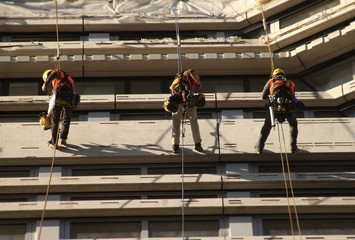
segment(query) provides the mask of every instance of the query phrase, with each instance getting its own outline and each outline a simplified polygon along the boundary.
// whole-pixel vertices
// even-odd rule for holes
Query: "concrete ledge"
[[[170,175],[132,175],[98,176],[53,177],[51,183],[51,193],[86,192],[102,192],[131,191],[168,191],[181,190],[181,175]],[[284,182],[282,173],[247,173],[245,174],[236,174],[225,176],[221,176],[214,174],[184,174],[184,190],[224,190],[247,189],[284,189]],[[354,188],[355,184],[354,180],[355,173],[351,172],[341,173],[343,172],[335,172],[331,173],[290,173],[294,188],[300,188],[304,189],[311,188]],[[16,193],[45,193],[49,180],[45,177],[28,177],[26,178],[0,178],[0,187],[3,193],[11,194]]]
[[[295,238],[294,236],[288,236],[274,235],[272,236],[244,236],[222,237],[198,237],[199,240],[294,240]],[[304,239],[331,240],[347,240],[355,238],[355,235],[305,235],[301,234]],[[163,238],[165,237],[154,237],[154,240],[179,240],[182,238],[173,237]],[[113,238],[110,240],[132,240],[132,238]],[[140,240],[151,240],[151,238],[140,238]],[[100,239],[92,239],[88,239],[85,240],[102,240]],[[297,240],[297,235],[296,237]]]
[[[62,177],[53,177],[51,183],[51,193],[60,192],[77,192],[128,191],[168,191],[181,190],[181,183],[182,179],[181,175],[170,175],[138,175],[102,176],[84,176]],[[27,178],[8,178],[6,179],[0,178],[0,186],[3,193],[45,193],[48,182],[48,178],[44,177],[31,177]],[[210,174],[184,174],[184,190],[221,190],[221,176]]]
[[[149,200],[116,200],[94,201],[48,201],[45,214],[47,218],[81,217],[138,216],[162,216],[181,215],[182,202],[181,199],[153,199]],[[228,198],[224,199],[218,198],[192,198],[184,200],[184,211],[185,215],[216,215],[255,214],[284,214],[288,213],[287,202],[287,198]],[[355,213],[355,197],[309,197],[307,198],[295,198],[298,213]],[[15,219],[40,218],[43,210],[43,206],[44,202],[17,202],[15,203],[0,203],[0,217],[4,219]]]
[[[76,110],[98,110],[143,109],[163,109],[163,102],[169,98],[170,94],[114,94],[108,95],[81,95],[81,101]],[[355,99],[355,79],[346,83],[326,91],[312,92],[296,92],[296,97],[304,102],[307,107],[335,107]],[[237,93],[204,93],[206,98],[206,104],[204,108],[214,109],[233,108],[264,108],[265,102],[261,97],[259,92],[247,92]],[[2,96],[0,99],[0,111],[47,111],[49,100],[49,96]]]
[[[72,122],[67,146],[59,146],[56,152],[56,163],[65,165],[78,164],[112,163],[175,162],[181,162],[181,155],[172,154],[171,145],[171,120],[157,120],[149,121]],[[217,120],[206,120],[200,119],[199,123],[203,146],[206,154],[199,154],[193,151],[194,145],[189,125],[187,123],[184,151],[185,161],[189,162],[202,161],[207,162],[230,161],[255,161],[275,159],[279,159],[279,142],[277,132],[272,130],[265,146],[264,154],[260,155],[256,154],[253,149],[263,123],[265,119],[233,119],[220,121],[217,125]],[[318,160],[332,160],[336,159],[353,160],[355,145],[355,118],[330,118],[314,119],[298,119],[299,131],[298,141],[299,153],[289,154],[290,159],[295,160],[313,159]],[[50,135],[50,131],[44,131],[38,123],[0,123],[0,135],[8,137],[0,139],[0,145],[3,149],[0,153],[0,165],[50,165],[54,150],[46,146]],[[289,143],[289,129],[288,124],[284,122],[279,129],[284,131],[287,151],[290,152]]]
[[[310,154],[319,153],[327,153],[331,154],[338,152],[349,153],[354,151],[355,147],[355,132],[351,129],[355,129],[355,118],[345,118],[307,119],[298,119],[298,127],[299,131],[298,140],[299,153],[291,154],[292,157],[306,157]],[[222,121],[219,127],[221,160],[226,161],[233,160],[235,154],[244,155],[252,152],[265,119],[252,119],[254,120],[245,119],[235,120],[231,119]],[[278,136],[277,132],[278,127],[275,127],[275,130],[271,130],[270,134],[266,143],[264,150],[265,154],[275,153],[274,154],[280,153]],[[287,121],[279,127],[282,147],[284,144],[282,138],[282,131],[284,132],[286,148],[290,153],[290,140],[289,127]]]
[[[162,109],[163,107],[163,103],[169,98],[170,94],[128,94],[124,95],[116,95],[116,109]],[[205,93],[206,100],[206,104],[203,108],[214,108],[216,107],[216,103],[215,94],[211,93]]]
[[[45,214],[47,218],[80,217],[87,217],[132,216],[162,216],[181,215],[182,202],[181,199],[155,199],[151,200],[119,200],[97,201],[48,201]],[[43,202],[20,202],[16,203],[0,203],[0,218],[13,219],[40,218],[43,210]],[[185,199],[185,215],[219,215],[223,214],[222,199]]]
[[[275,214],[276,211],[279,214],[287,214],[288,212],[287,205],[288,207],[287,198],[238,198],[232,199],[224,199],[224,213],[228,215],[231,214]],[[299,198],[295,197],[295,205],[296,203],[298,213],[308,213],[306,214],[315,213],[355,213],[355,208],[354,206],[355,202],[355,197],[315,197]]]

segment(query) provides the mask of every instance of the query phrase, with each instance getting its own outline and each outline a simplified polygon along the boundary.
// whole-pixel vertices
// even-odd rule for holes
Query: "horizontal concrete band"
[[[181,155],[171,154],[171,130],[172,124],[171,120],[156,120],[152,121],[118,121],[98,122],[72,122],[67,146],[59,146],[56,152],[56,163],[65,165],[72,164],[119,163],[147,162],[151,163],[172,162],[181,162]],[[202,155],[194,152],[194,144],[188,121],[187,123],[184,144],[185,161],[190,162],[196,161],[201,162],[236,161],[240,160],[247,161],[270,160],[279,161],[279,143],[277,129],[272,130],[266,143],[263,156],[255,154],[254,147],[264,121],[263,119],[226,119],[222,120],[212,119],[199,119],[199,124],[203,146],[206,153]],[[299,130],[298,141],[299,153],[289,154],[291,160],[303,160],[314,159],[332,160],[336,159],[349,160],[354,159],[355,139],[354,141],[355,118],[328,118],[316,119],[308,118],[298,120]],[[0,135],[6,137],[0,139],[0,145],[3,149],[0,153],[0,164],[4,166],[15,165],[50,164],[53,154],[53,149],[48,148],[47,143],[51,131],[46,131],[37,123],[0,123]],[[290,151],[289,125],[285,123],[279,126],[280,135],[284,131],[286,151]]]
[[[75,109],[80,110],[106,110],[143,109],[163,109],[163,104],[171,94],[107,94],[105,95],[82,95],[80,105]],[[355,80],[353,80],[333,88],[327,91],[311,92],[297,92],[296,97],[305,103],[307,107],[335,107],[355,99]],[[264,108],[266,102],[261,99],[261,92],[251,92],[249,93],[205,93],[206,101],[204,108]],[[0,111],[46,111],[50,98],[47,96],[2,96],[0,99]]]
[[[140,191],[166,191],[181,190],[182,175],[142,175],[92,176],[58,177],[53,177],[51,181],[51,193],[76,192],[100,192],[105,191],[109,192],[120,191],[129,191],[133,192]],[[207,190],[260,189],[284,189],[284,180],[281,173],[257,173],[253,174],[240,174],[224,176],[209,174],[184,174],[184,190]],[[301,174],[290,173],[294,188],[355,188],[355,173],[348,172],[346,173],[337,173],[307,173]],[[0,178],[0,187],[2,193],[45,193],[48,183],[48,178],[44,177],[29,177],[25,178]]]
[[[104,216],[154,216],[181,215],[182,205],[181,199],[156,199],[152,200],[118,200],[96,201],[48,201],[45,214],[47,220],[49,218]],[[257,214],[288,214],[287,198],[228,198],[224,199],[220,198],[206,198],[192,199],[184,199],[184,211],[185,215],[214,215]],[[298,213],[355,213],[355,198],[351,197],[311,197],[309,198],[295,198]],[[0,218],[14,219],[21,218],[40,218],[43,210],[43,206],[44,202],[17,202],[15,203],[0,203]]]
[[[195,237],[192,239],[201,240],[293,240],[299,238],[299,235],[293,236],[272,235],[274,236],[252,236],[224,237]],[[355,235],[306,235],[302,234],[303,239],[310,240],[310,239],[323,240],[345,240],[354,239]],[[167,238],[161,237],[162,238],[157,237],[154,237],[154,240],[179,240],[182,238],[172,237]],[[111,238],[111,240],[132,240],[132,238]],[[151,238],[140,238],[140,240],[151,240]],[[85,240],[105,240],[103,239],[92,239],[89,238]]]

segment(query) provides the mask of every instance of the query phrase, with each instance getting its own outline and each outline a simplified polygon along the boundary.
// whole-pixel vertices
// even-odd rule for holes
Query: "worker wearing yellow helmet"
[[[48,110],[48,114],[52,118],[51,127],[51,138],[48,143],[49,146],[55,149],[58,143],[57,134],[60,120],[60,116],[62,116],[61,120],[62,124],[60,134],[61,142],[64,146],[67,140],[72,113],[73,104],[76,96],[74,86],[74,80],[69,76],[67,72],[63,70],[53,69],[48,69],[43,73],[42,77],[44,82],[42,86],[42,90],[46,91],[47,87],[51,85],[53,89],[52,93],[52,97],[50,103],[54,106]]]
[[[272,123],[274,122],[273,116],[281,123],[287,119],[290,127],[291,141],[291,152],[293,153],[297,151],[298,122],[297,122],[295,110],[304,108],[304,104],[295,97],[295,83],[287,79],[286,75],[284,70],[280,68],[276,68],[273,72],[272,78],[266,83],[262,92],[262,99],[267,100],[268,111],[267,111],[263,127],[262,127],[259,138],[254,148],[256,152],[260,154],[263,152],[264,146],[269,134],[272,127]]]
[[[179,106],[184,104],[184,109],[190,121],[191,129],[194,143],[196,144],[194,149],[198,152],[203,153],[204,151],[201,145],[201,139],[197,116],[197,107],[202,107],[205,103],[205,97],[203,94],[193,95],[195,90],[200,92],[202,89],[202,84],[199,75],[192,69],[188,69],[176,75],[170,87],[171,95],[168,102],[165,103],[165,109],[172,113],[172,149],[173,153],[179,153],[180,133],[180,124],[183,110]]]

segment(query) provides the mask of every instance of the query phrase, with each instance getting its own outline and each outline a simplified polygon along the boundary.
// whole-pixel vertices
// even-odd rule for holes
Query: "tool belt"
[[[295,106],[294,102],[288,99],[281,96],[274,95],[272,96],[270,94],[269,98],[269,101],[268,106],[272,106],[273,109],[275,114],[289,114],[295,111]]]

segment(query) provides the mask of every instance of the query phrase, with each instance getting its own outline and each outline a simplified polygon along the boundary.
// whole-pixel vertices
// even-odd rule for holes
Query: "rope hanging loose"
[[[58,126],[56,137],[56,140],[54,146],[55,146],[54,150],[53,155],[50,172],[47,188],[46,192],[44,205],[43,209],[40,223],[40,227],[38,236],[37,240],[40,240],[44,219],[46,209],[48,198],[50,186],[54,165],[56,149],[57,149],[59,132],[60,130],[59,126],[61,121],[62,115],[62,109],[61,111]]]
[[[183,111],[184,116],[185,117],[181,118],[182,135],[182,161],[181,159],[182,165],[182,171],[181,169],[182,175],[182,186],[181,184],[182,190],[182,194],[181,192],[182,198],[182,239],[184,240],[185,236],[184,228],[185,229],[184,223],[185,217],[184,210],[185,206],[184,187],[184,147],[185,129],[185,125],[187,113],[187,110],[184,105],[182,109]]]

